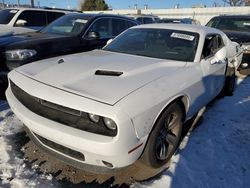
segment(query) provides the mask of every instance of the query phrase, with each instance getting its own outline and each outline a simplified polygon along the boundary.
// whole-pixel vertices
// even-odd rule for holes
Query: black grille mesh
[[[117,134],[117,130],[113,131],[106,128],[103,122],[104,121],[99,121],[99,123],[93,123],[93,122],[89,120],[87,113],[86,113],[59,105],[43,100],[37,98],[30,95],[24,91],[16,85],[11,81],[10,80],[10,84],[12,92],[17,99],[27,108],[31,111],[41,116],[54,121],[74,128],[93,133],[108,136],[116,136]]]
[[[66,147],[58,144],[47,139],[43,137],[36,134],[35,135],[40,142],[41,142],[45,145],[55,150],[65,154],[76,159],[83,161],[85,161],[85,156],[81,153]]]

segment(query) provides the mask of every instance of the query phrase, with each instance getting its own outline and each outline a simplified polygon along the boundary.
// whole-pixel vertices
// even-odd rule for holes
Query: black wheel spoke
[[[175,135],[169,133],[166,138],[166,141],[169,145],[174,146],[176,145],[176,139],[177,139]]]
[[[161,160],[165,160],[166,159],[168,150],[166,144],[162,142],[160,146],[160,150],[159,157]]]
[[[178,125],[176,122],[178,118],[175,114],[171,114],[169,118],[166,126],[168,130],[172,130],[174,127]]]

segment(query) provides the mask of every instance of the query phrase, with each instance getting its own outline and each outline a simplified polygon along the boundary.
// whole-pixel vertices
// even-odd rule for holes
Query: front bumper
[[[67,164],[86,171],[94,173],[103,174],[113,173],[122,169],[124,168],[109,168],[101,166],[90,165],[82,162],[77,161],[79,160],[73,160],[69,157],[65,155],[63,155],[58,152],[54,151],[54,150],[49,148],[40,138],[39,140],[39,136],[34,134],[29,128],[24,125],[24,129],[28,135],[35,145],[45,152],[54,157],[62,161]],[[85,156],[82,154],[72,150],[70,151],[78,154],[75,154],[82,158],[82,161],[86,160],[85,159]],[[63,147],[61,146],[60,146],[58,147]]]
[[[41,98],[46,95],[46,100],[74,108],[77,103],[78,110],[113,118],[118,126],[118,131],[117,136],[113,137],[104,136],[91,133],[66,126],[55,121],[49,120],[34,113],[21,104],[15,97],[9,87],[6,92],[7,99],[11,108],[18,118],[25,124],[30,135],[33,140],[52,154],[67,163],[74,166],[94,173],[96,168],[99,173],[105,173],[128,166],[136,161],[140,156],[143,150],[146,141],[137,138],[131,120],[118,109],[113,106],[103,104],[75,95],[60,90],[35,81],[14,71],[10,74],[10,78],[20,87],[31,95]],[[56,147],[51,147],[49,143],[56,143],[59,147],[61,146],[69,152],[62,151]],[[81,154],[85,157],[79,158],[69,153]],[[112,167],[104,164],[106,163],[112,164]]]

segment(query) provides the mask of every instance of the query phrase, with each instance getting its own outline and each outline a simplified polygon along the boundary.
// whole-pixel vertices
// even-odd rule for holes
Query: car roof
[[[98,17],[112,17],[123,18],[131,20],[135,21],[134,20],[127,16],[115,14],[106,14],[100,13],[98,14],[88,14],[89,16]]]
[[[198,25],[185,24],[181,24],[163,23],[159,23],[155,24],[146,24],[132,27],[135,28],[142,28],[163,29],[167,29],[178,30],[191,32],[198,33],[201,35],[205,35],[209,33],[223,33],[219,30],[214,28]]]
[[[79,14],[84,15],[90,17],[92,17],[94,19],[104,17],[120,18],[132,21],[138,24],[139,26],[139,22],[130,17],[122,15],[112,14],[106,14],[100,13],[96,14],[92,13],[94,14],[88,13],[84,13],[85,12],[81,13],[70,13],[70,15],[74,14],[77,15]]]
[[[141,18],[147,17],[154,18],[158,18],[158,16],[154,15],[135,15],[131,14],[127,16],[132,16],[132,17],[136,18],[143,17]]]
[[[34,8],[18,7],[15,7],[11,8],[6,8],[1,10],[16,10],[23,11],[27,10],[40,11],[55,12],[61,12],[65,13],[74,12],[74,11],[70,10],[64,10],[49,8]],[[76,12],[77,12],[76,10],[75,13]]]
[[[225,18],[250,18],[250,15],[221,15],[213,17],[216,18],[222,18],[220,17]]]

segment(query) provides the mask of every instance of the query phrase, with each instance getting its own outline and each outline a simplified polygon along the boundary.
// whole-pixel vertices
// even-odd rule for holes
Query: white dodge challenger
[[[34,142],[50,153],[67,163],[91,172],[107,173],[111,171],[119,170],[132,164],[139,159],[151,169],[159,169],[166,165],[178,146],[184,122],[191,118],[220,93],[232,95],[235,79],[234,68],[239,62],[242,56],[239,45],[230,41],[224,33],[216,29],[199,26],[175,24],[151,24],[134,27],[122,33],[101,50],[96,50],[89,52],[59,57],[40,61],[20,67],[9,73],[9,87],[6,92],[7,99],[12,110],[23,123],[27,132]]]

